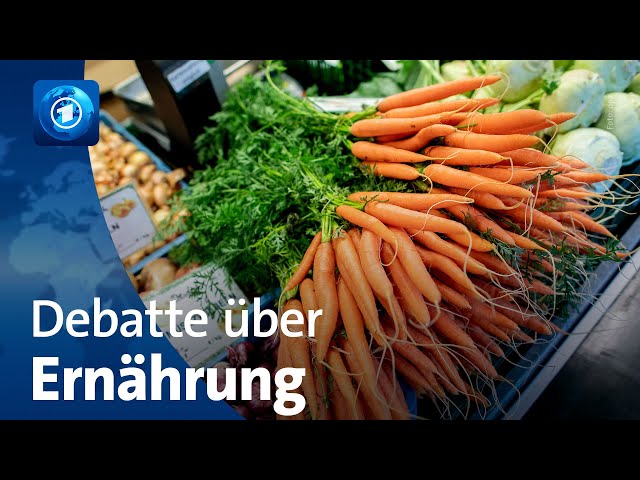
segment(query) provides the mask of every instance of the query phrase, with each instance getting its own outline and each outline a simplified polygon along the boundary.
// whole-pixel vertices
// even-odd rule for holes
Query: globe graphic
[[[41,101],[39,113],[39,120],[46,133],[59,140],[66,141],[76,140],[88,131],[94,120],[94,107],[88,95],[82,90],[77,87],[67,85],[63,85],[54,88],[45,94]]]

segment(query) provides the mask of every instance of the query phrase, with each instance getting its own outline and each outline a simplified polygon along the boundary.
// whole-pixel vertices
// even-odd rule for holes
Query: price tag
[[[198,331],[206,331],[206,335],[202,337],[193,337],[184,333],[184,315],[177,315],[176,330],[183,332],[182,337],[175,337],[170,334],[168,316],[158,316],[157,321],[158,326],[190,367],[197,368],[207,365],[211,359],[221,354],[226,347],[238,339],[227,336],[224,329],[224,310],[232,310],[232,323],[235,329],[239,328],[242,311],[248,308],[248,301],[243,307],[236,304],[233,308],[226,303],[228,298],[241,299],[247,297],[232,279],[229,286],[222,270],[210,265],[205,265],[161,289],[143,297],[143,301],[148,308],[151,300],[156,300],[156,309],[168,310],[170,300],[176,300],[176,309],[186,312],[199,308],[207,313],[208,319],[207,325],[197,325]],[[208,308],[211,304],[217,307],[213,312]]]
[[[167,75],[167,78],[173,89],[176,93],[180,92],[193,82],[210,71],[210,65],[208,61],[204,60],[189,60],[177,68],[176,68]]]
[[[104,195],[100,200],[105,220],[121,260],[152,243],[157,233],[155,225],[144,203],[133,184],[129,183]]]

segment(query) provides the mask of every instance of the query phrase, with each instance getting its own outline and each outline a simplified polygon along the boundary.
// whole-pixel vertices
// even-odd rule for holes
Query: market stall
[[[604,309],[601,298],[616,298],[623,273],[630,270],[640,227],[628,213],[636,212],[639,191],[634,179],[640,168],[640,61],[409,61],[238,62],[216,70],[228,77],[247,67],[227,92],[204,63],[161,66],[186,132],[194,129],[192,95],[223,100],[198,106],[199,135],[180,135],[178,127],[163,117],[162,95],[147,92],[136,78],[140,108],[127,129],[104,112],[100,143],[90,151],[97,191],[103,203],[129,187],[151,220],[149,232],[129,231],[121,256],[144,300],[180,298],[223,316],[227,297],[254,299],[284,309],[319,305],[325,311],[317,338],[294,341],[278,336],[235,343],[218,328],[200,345],[175,344],[190,366],[264,366],[273,372],[287,364],[307,368],[309,380],[301,386],[309,407],[301,418],[520,418],[552,378],[545,366],[560,366],[581,341],[571,333],[592,329]],[[267,401],[233,406],[248,418],[274,418]],[[131,132],[151,132],[158,144],[153,152]],[[133,209],[118,198],[120,216]],[[201,120],[209,105],[211,120]]]

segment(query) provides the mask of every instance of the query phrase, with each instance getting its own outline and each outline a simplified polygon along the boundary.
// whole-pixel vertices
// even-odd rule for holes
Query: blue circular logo
[[[91,126],[94,113],[94,107],[88,95],[78,87],[67,85],[62,85],[52,89],[45,94],[40,103],[39,116],[40,123],[47,134],[58,140],[65,141],[75,140],[85,134]]]

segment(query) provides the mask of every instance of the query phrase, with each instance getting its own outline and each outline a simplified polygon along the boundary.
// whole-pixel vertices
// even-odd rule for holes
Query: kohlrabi
[[[640,159],[640,95],[633,93],[614,92],[604,96],[604,108],[601,116],[596,125],[596,126],[609,132],[616,136],[620,143],[621,149],[624,154],[625,165],[634,161]]]
[[[640,73],[639,73],[634,76],[627,90],[629,92],[631,92],[640,95]]]
[[[503,74],[506,78],[488,87],[496,97],[502,97],[503,101],[508,103],[517,102],[523,99],[538,89],[542,84],[542,76],[553,69],[553,60],[491,60],[488,64],[486,70],[488,74]]]
[[[579,128],[564,134],[559,134],[553,143],[552,154],[559,156],[572,156],[576,157],[592,166],[596,170],[609,175],[617,175],[621,169],[623,156],[618,139],[612,134],[599,128]],[[602,192],[609,186],[611,182],[601,182],[593,185],[594,190]]]
[[[602,111],[605,92],[605,82],[598,74],[584,69],[570,70],[561,75],[554,90],[543,95],[539,104],[539,109],[548,114],[563,112],[574,112],[576,116],[558,127],[558,132],[564,133],[579,127],[587,127],[598,120]]]
[[[455,80],[472,76],[467,64],[465,60],[455,60],[442,64],[440,68],[441,74],[444,80],[447,81]]]
[[[572,69],[586,69],[597,73],[604,79],[606,86],[606,93],[615,92],[622,92],[628,87],[634,75],[640,72],[640,60],[576,60]]]

